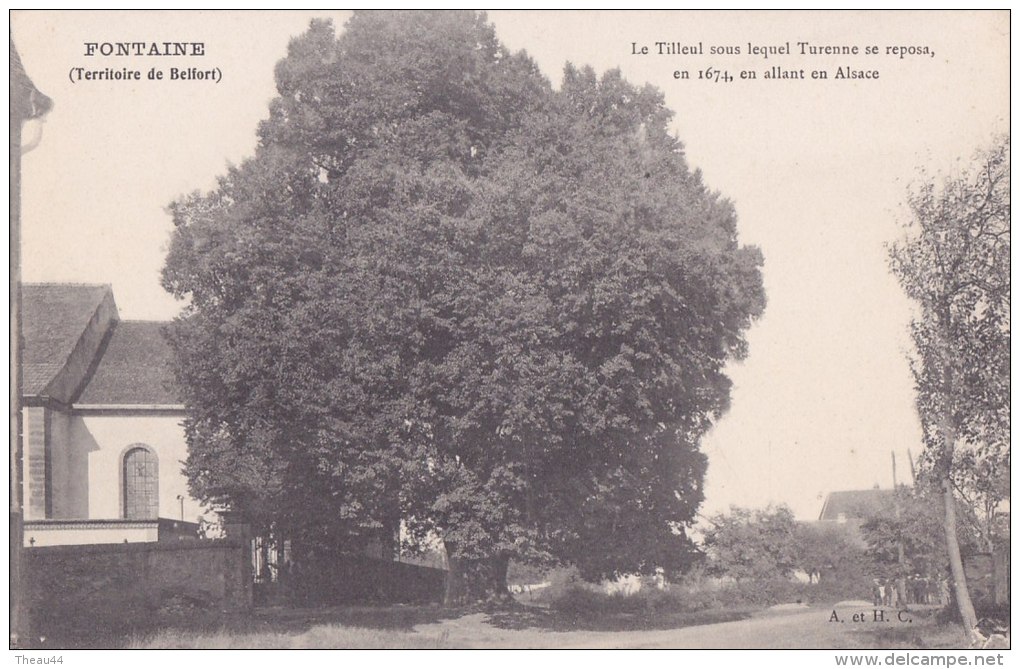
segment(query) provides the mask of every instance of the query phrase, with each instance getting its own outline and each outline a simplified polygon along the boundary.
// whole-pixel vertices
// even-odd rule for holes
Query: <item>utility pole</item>
[[[895,452],[891,451],[895,517],[897,522],[897,554],[898,572],[896,581],[897,587],[897,598],[901,606],[903,604],[902,599],[905,593],[906,585],[906,581],[904,570],[905,554],[902,533],[900,494],[896,474],[896,463]]]
[[[23,373],[22,348],[21,271],[21,155],[34,147],[24,147],[22,143],[22,130],[25,122],[43,117],[52,106],[51,100],[38,91],[25,72],[12,38],[10,42],[9,153],[10,167],[9,234],[10,274],[9,278],[10,338],[10,414],[9,418],[10,486],[9,562],[10,594],[10,648],[19,648],[27,645],[29,623],[26,610],[22,574],[23,530],[22,468],[23,454],[21,403]]]
[[[893,479],[894,501],[895,516],[897,520],[897,525],[899,526],[901,515],[901,508],[899,496],[899,487],[897,481],[895,451],[892,452],[892,473]],[[904,549],[901,532],[898,532],[898,562],[902,569],[904,561]]]

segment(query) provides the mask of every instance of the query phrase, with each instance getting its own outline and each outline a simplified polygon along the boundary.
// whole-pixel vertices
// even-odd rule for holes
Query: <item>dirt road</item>
[[[840,606],[835,609],[840,622],[832,620],[833,609],[816,607],[779,611],[766,611],[744,620],[668,630],[628,631],[611,632],[571,631],[562,632],[531,628],[521,630],[501,629],[488,624],[486,614],[475,614],[452,620],[415,627],[418,633],[434,638],[442,638],[449,646],[472,648],[563,648],[586,649],[611,648],[707,649],[739,648],[744,649],[837,649],[869,647],[873,641],[868,632],[881,628],[890,630],[911,625],[908,615],[900,622],[894,610],[883,611],[877,621],[872,607]],[[853,616],[859,613],[865,622],[854,623]]]

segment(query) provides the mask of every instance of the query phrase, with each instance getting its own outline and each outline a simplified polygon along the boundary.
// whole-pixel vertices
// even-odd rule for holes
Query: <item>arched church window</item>
[[[128,448],[123,458],[123,485],[124,519],[154,519],[158,517],[158,463],[155,453],[147,447],[139,445]]]

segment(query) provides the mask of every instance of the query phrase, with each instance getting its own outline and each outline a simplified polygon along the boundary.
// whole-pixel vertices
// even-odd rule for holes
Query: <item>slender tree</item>
[[[969,635],[975,635],[976,617],[967,586],[960,550],[955,487],[963,478],[987,484],[973,458],[1008,462],[1010,390],[1009,375],[1010,341],[1010,150],[1008,137],[977,156],[970,170],[937,186],[931,179],[911,195],[913,217],[907,228],[907,238],[891,248],[891,266],[907,294],[918,304],[918,314],[911,329],[916,351],[912,361],[917,390],[917,403],[925,441],[925,463],[940,488],[948,554],[959,611]]]

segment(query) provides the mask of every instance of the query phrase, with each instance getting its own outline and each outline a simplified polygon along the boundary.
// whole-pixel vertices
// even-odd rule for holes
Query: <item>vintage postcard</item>
[[[950,651],[994,665],[1010,646],[1010,15],[1008,11],[22,11],[10,12],[11,364],[11,646],[24,660],[77,649],[269,648],[827,650],[841,663],[936,664]]]

